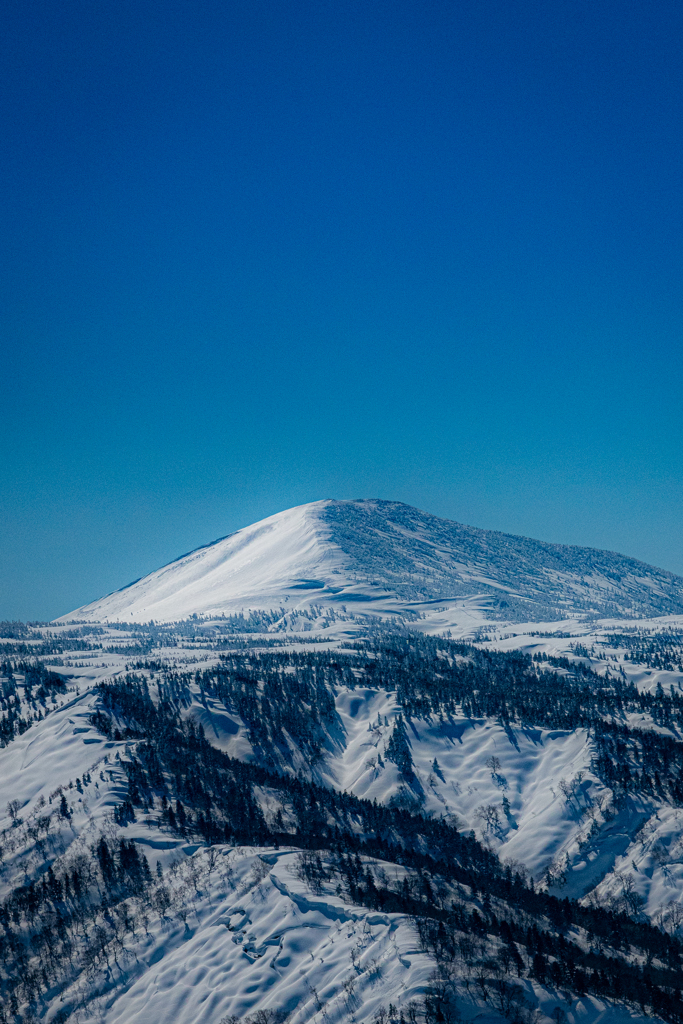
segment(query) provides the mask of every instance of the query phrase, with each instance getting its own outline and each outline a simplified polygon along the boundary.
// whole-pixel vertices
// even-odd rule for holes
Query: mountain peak
[[[487,617],[532,622],[578,615],[639,617],[683,612],[683,578],[613,552],[549,543],[460,524],[417,509],[401,502],[378,499],[324,499],[283,511],[193,551],[128,586],[65,617],[95,621],[173,621],[193,616],[227,615],[254,610],[289,611],[325,607],[348,614],[347,604],[366,614],[392,614],[445,601],[478,598]]]

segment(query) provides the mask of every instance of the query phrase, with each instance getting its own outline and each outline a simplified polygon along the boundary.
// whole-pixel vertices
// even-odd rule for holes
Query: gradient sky
[[[162,0],[5,0],[0,18],[1,220],[0,317],[0,618],[48,619],[102,595],[201,544],[289,506],[325,497],[390,497],[469,524],[560,542],[611,548],[683,574],[683,335],[683,7],[678,0],[537,0]]]

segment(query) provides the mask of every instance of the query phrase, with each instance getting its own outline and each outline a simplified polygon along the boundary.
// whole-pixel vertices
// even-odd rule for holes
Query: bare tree
[[[215,870],[218,862],[219,852],[215,846],[210,846],[207,851],[207,886],[210,890],[211,876]]]
[[[494,831],[500,827],[500,818],[497,806],[493,804],[489,804],[480,806],[475,813],[475,816],[482,821],[487,832]]]

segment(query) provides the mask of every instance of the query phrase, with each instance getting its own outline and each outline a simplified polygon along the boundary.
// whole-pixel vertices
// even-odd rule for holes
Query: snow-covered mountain
[[[279,611],[290,617],[313,608],[344,617],[426,614],[444,602],[466,603],[478,609],[484,619],[515,621],[556,620],[573,616],[648,617],[683,613],[683,578],[613,552],[548,543],[459,524],[396,502],[373,500],[324,500],[286,510],[190,553],[105,598],[74,611],[60,620],[148,622],[172,622],[190,617],[232,615],[255,610]]]
[[[0,818],[0,1021],[103,1024],[171,1020],[186,1024],[430,1024],[460,1019],[481,1024],[616,1024],[648,1016],[672,1024],[683,1022],[683,795],[683,579],[614,553],[556,545],[463,526],[391,501],[323,501],[288,510],[190,553],[114,594],[47,625],[0,624]]]

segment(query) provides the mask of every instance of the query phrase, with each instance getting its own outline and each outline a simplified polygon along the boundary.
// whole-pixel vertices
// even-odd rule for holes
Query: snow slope
[[[397,502],[373,500],[343,501],[325,500],[286,510],[185,556],[105,598],[78,609],[59,620],[169,622],[196,616],[230,615],[255,609],[281,611],[280,628],[303,628],[295,613],[322,609],[343,620],[374,615],[416,616],[434,612],[444,603],[482,622],[492,618],[514,621],[535,621],[587,614],[637,617],[683,613],[683,578],[611,552],[551,544],[467,526],[445,520]]]
[[[424,993],[435,964],[421,951],[414,923],[403,915],[373,911],[338,898],[333,880],[315,889],[299,876],[297,851],[218,846],[211,864],[208,852],[161,827],[155,814],[138,813],[137,821],[115,831],[142,846],[168,897],[166,910],[156,911],[154,899],[142,906],[131,900],[131,915],[147,919],[110,950],[97,970],[80,973],[60,996],[43,1001],[44,1020],[50,1021],[59,1011],[74,1011],[81,1024],[142,1024],[161,1020],[189,1024],[219,1024],[223,1019],[273,1009],[290,1012],[289,1024],[370,1022],[379,1008],[391,1004],[404,1010]],[[115,829],[110,811],[127,792],[120,760],[133,750],[130,743],[105,741],[89,725],[96,695],[90,689],[69,700],[0,751],[1,800],[14,793],[22,804],[18,825],[4,819],[3,891],[42,870],[46,848],[49,860],[67,861],[92,845],[100,832]],[[570,840],[574,821],[553,798],[554,780],[586,766],[586,743],[582,734],[520,734],[510,738],[489,723],[453,722],[451,726],[429,722],[412,743],[418,778],[427,781],[427,762],[438,753],[440,778],[429,780],[428,809],[445,798],[471,817],[475,803],[509,793],[512,822],[507,824],[522,842],[515,854],[548,856],[546,838],[555,833]],[[387,726],[375,726],[396,713],[392,694],[369,690],[341,691],[337,699],[347,747],[326,765],[332,780],[363,795],[389,800],[401,785],[391,764],[384,777],[367,768],[368,754],[380,750]],[[561,1007],[569,1024],[620,1024],[640,1018],[636,1012],[587,996],[567,1003],[562,993],[527,979],[520,982],[530,1002],[538,1006],[540,1024]],[[36,825],[44,805],[60,786],[67,795],[73,817],[60,830],[36,841]],[[501,1018],[464,986],[458,999],[463,1019],[487,1024]],[[405,871],[399,865],[365,860],[394,881]],[[68,783],[88,772],[93,776],[82,792]],[[493,751],[501,760],[496,779],[485,762]],[[505,851],[508,839],[491,836]]]
[[[585,794],[602,795],[604,789],[590,771],[591,748],[585,730],[568,732],[528,729],[503,729],[498,722],[454,717],[446,720],[435,717],[409,721],[408,737],[414,768],[414,781],[406,784],[394,763],[386,760],[386,748],[397,708],[394,695],[375,691],[340,691],[337,702],[347,742],[344,752],[327,760],[330,781],[336,788],[385,803],[414,800],[429,814],[451,818],[491,845],[504,861],[522,862],[537,879],[578,833],[580,825],[576,807],[568,804],[558,787],[561,780],[569,781],[582,772],[582,789]],[[484,816],[487,807],[496,809],[487,822]],[[489,766],[493,757],[500,763],[495,772]]]
[[[675,932],[683,923],[683,809],[661,805],[644,807],[639,829],[633,830],[629,836],[630,842],[624,842],[611,870],[601,880],[594,893],[603,904],[633,913],[641,910],[662,927]]]
[[[226,1015],[242,1016],[260,1009],[275,1009],[291,1013],[290,1024],[304,1024],[322,1012],[331,1024],[361,1011],[360,1020],[369,1020],[376,1009],[391,1002],[403,1006],[421,994],[432,968],[427,957],[419,950],[415,930],[404,916],[372,912],[343,902],[331,892],[315,894],[296,876],[296,853],[223,848],[212,880],[203,879],[199,896],[193,902],[187,929],[159,927],[144,951],[145,967],[120,994],[99,1000],[84,1019],[109,1024],[143,1024],[151,1019],[216,1024]],[[192,857],[206,871],[201,851]],[[354,967],[352,951],[356,951],[358,967]]]
[[[414,927],[403,915],[374,912],[342,902],[329,884],[316,894],[297,876],[295,853],[223,848],[212,885],[206,878],[206,858],[201,850],[191,858],[205,878],[186,931],[161,925],[153,930],[139,955],[139,969],[129,984],[92,1004],[92,1011],[83,1017],[84,1024],[147,1024],[151,1021],[173,1021],[182,1024],[216,1024],[233,1014],[238,1017],[260,1010],[277,1009],[292,1013],[287,1024],[371,1022],[377,1010],[392,1003],[402,1012],[425,991],[433,966],[419,948]],[[564,1008],[568,1024],[619,1024],[641,1018],[632,1011],[588,997],[574,1001],[570,1008],[560,993],[526,981],[524,994],[539,1007],[538,1021],[548,1020],[559,1005]],[[483,1024],[502,1018],[463,991],[460,1007],[464,1020],[474,1019]],[[401,874],[394,865],[378,863],[378,868]]]
[[[550,866],[568,857],[567,868],[573,872],[571,891],[579,896],[602,880],[626,846],[613,846],[613,823],[605,823],[606,850],[599,840],[588,871],[580,839],[594,819],[586,819],[586,808],[609,800],[609,792],[591,771],[592,747],[585,730],[504,729],[498,722],[461,717],[409,720],[408,737],[414,768],[414,778],[406,780],[385,752],[400,707],[393,692],[360,687],[336,691],[337,728],[327,744],[324,759],[311,774],[327,786],[378,802],[404,805],[470,828],[504,860],[522,864],[538,880]],[[76,813],[58,846],[69,845],[85,826],[92,832],[124,797],[128,786],[117,757],[124,757],[131,744],[106,740],[89,722],[98,698],[90,687],[34,725],[0,751],[0,828],[10,828],[6,807],[10,797],[20,800],[20,815],[28,824],[61,785]],[[192,684],[187,714],[203,724],[207,740],[235,758],[255,760],[246,727],[238,715],[215,699],[200,699],[198,688]],[[622,827],[629,840],[655,808],[639,808]],[[88,771],[94,778],[83,794],[68,786]],[[12,868],[6,860],[5,884],[19,877],[24,868],[20,860]],[[305,770],[306,762],[293,743],[292,766]],[[568,799],[560,783],[574,787]]]
[[[78,1020],[102,1024],[162,1021],[218,1023],[225,1014],[243,1015],[263,1007],[295,1011],[291,1024],[310,1022],[324,1005],[327,1019],[337,1022],[360,1010],[367,1020],[378,1006],[392,1002],[403,1005],[420,995],[434,966],[419,949],[414,927],[401,915],[380,914],[346,904],[333,894],[312,894],[296,875],[296,853],[222,847],[216,871],[210,875],[202,851],[160,828],[153,815],[138,815],[137,821],[115,832],[141,844],[153,868],[160,862],[174,908],[186,907],[190,912],[185,921],[172,910],[153,919],[150,929],[134,938],[118,969],[104,971],[101,978],[79,976],[53,1009],[81,1007]],[[94,690],[87,690],[30,727],[26,733],[0,750],[0,794],[3,855],[0,861],[0,896],[39,873],[47,862],[71,859],[90,846],[101,832],[113,830],[112,808],[126,797],[127,785],[119,758],[126,758],[130,743],[106,741],[88,722],[96,701]],[[66,794],[72,818],[65,820],[54,814],[57,794]],[[14,825],[5,812],[9,796],[22,805]],[[52,824],[43,836],[38,822],[52,809]],[[80,790],[71,784],[88,772],[93,779]]]

